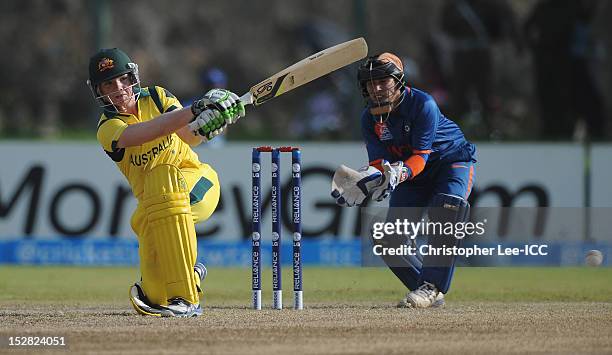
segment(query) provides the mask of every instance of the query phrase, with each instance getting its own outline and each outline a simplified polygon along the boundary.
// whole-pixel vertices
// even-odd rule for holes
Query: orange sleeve
[[[382,165],[383,159],[377,159],[377,160],[369,162],[369,166],[375,167],[377,169],[382,172],[384,172],[384,170],[382,167]]]
[[[413,155],[403,163],[405,163],[405,164],[411,171],[410,179],[414,178],[417,175],[422,172],[426,164],[426,160],[420,155]]]

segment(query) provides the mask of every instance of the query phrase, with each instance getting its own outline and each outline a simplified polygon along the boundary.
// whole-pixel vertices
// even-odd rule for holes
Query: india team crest
[[[377,122],[374,127],[375,131],[376,134],[380,141],[392,140],[394,138],[393,137],[390,131],[385,122]]]

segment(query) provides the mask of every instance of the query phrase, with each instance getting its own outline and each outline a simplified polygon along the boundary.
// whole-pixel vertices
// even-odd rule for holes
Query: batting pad
[[[147,225],[144,238],[148,239],[148,245],[154,249],[155,262],[158,266],[159,275],[143,275],[143,287],[147,296],[151,302],[162,305],[166,305],[168,300],[176,297],[180,297],[193,304],[199,303],[197,284],[193,268],[197,254],[197,245],[195,228],[191,212],[188,187],[184,177],[178,168],[172,165],[161,165],[154,168],[146,175],[145,179],[143,203],[147,217]]]

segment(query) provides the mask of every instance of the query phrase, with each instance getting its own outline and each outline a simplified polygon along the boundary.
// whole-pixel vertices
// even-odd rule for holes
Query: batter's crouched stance
[[[90,59],[88,84],[94,97],[104,111],[98,123],[97,138],[107,155],[112,159],[128,181],[138,204],[131,221],[132,228],[138,237],[142,279],[130,288],[130,301],[138,313],[155,316],[188,317],[203,314],[200,304],[201,282],[208,272],[202,263],[197,263],[197,246],[195,223],[207,220],[216,208],[220,193],[219,181],[216,173],[209,165],[201,163],[191,147],[209,140],[222,133],[228,124],[234,123],[245,114],[244,106],[234,93],[221,89],[212,89],[188,108],[183,108],[177,98],[164,88],[153,86],[141,88],[138,67],[123,51],[114,48],[100,50]]]
[[[462,222],[468,218],[469,210],[468,198],[474,181],[475,146],[466,140],[460,128],[452,121],[444,116],[431,96],[406,84],[401,60],[391,52],[369,57],[358,69],[358,80],[367,105],[361,118],[362,131],[368,153],[369,165],[356,171],[342,166],[337,170],[332,183],[332,195],[338,204],[345,206],[358,206],[368,199],[381,201],[390,196],[388,221],[410,217],[414,221],[420,221],[421,216],[404,216],[401,207],[419,207],[427,209],[429,220],[435,222]],[[455,261],[454,256],[438,257],[425,256],[424,258],[383,258],[386,264],[410,291],[400,303],[399,307],[424,308],[444,305],[444,295],[449,289],[453,274]],[[429,235],[427,243],[434,247],[458,245],[458,239],[447,235]]]

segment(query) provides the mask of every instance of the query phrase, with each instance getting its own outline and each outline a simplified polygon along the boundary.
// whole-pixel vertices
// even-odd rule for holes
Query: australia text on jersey
[[[168,135],[156,146],[152,147],[151,149],[144,153],[136,155],[130,154],[130,163],[135,166],[146,165],[148,161],[153,159],[162,152],[172,145],[173,141],[172,135]]]

